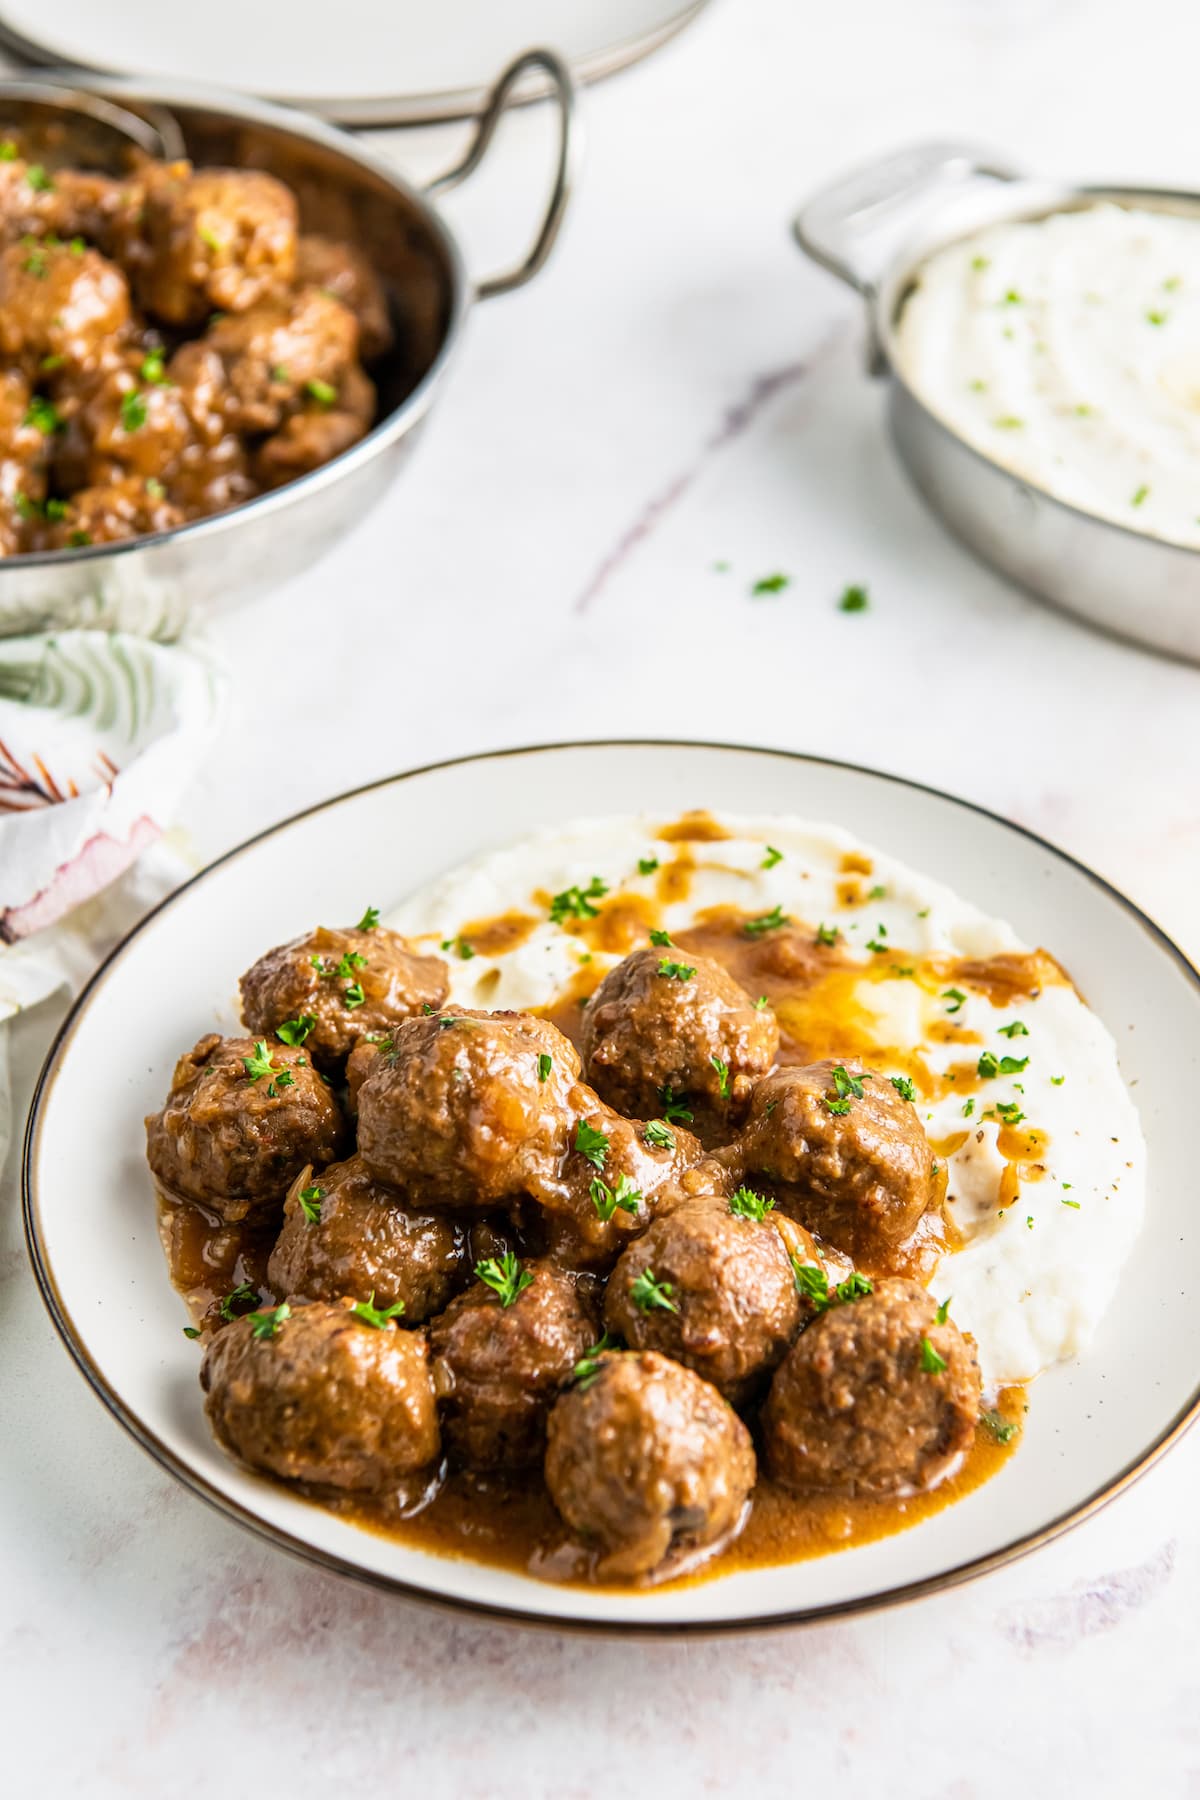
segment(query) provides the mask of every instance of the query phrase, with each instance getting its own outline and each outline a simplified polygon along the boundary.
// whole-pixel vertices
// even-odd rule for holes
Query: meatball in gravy
[[[777,1479],[795,1491],[832,1490],[853,1494],[882,1495],[930,1488],[946,1475],[971,1445],[980,1408],[980,1376],[973,1343],[949,1320],[924,1288],[907,1279],[879,1281],[869,1295],[824,1310],[797,1340],[775,1374],[762,1419],[768,1466]]]
[[[585,1543],[596,1546],[598,1576],[643,1580],[684,1566],[690,1552],[731,1536],[738,1528],[756,1476],[755,1454],[747,1427],[716,1389],[689,1369],[652,1350],[633,1354],[603,1354],[596,1369],[557,1400],[549,1422],[544,1478],[559,1513]]]
[[[156,1179],[171,1195],[200,1202],[228,1222],[280,1213],[290,1184],[306,1165],[332,1162],[342,1147],[346,1130],[338,1103],[303,1051],[288,1045],[210,1034],[179,1060],[163,1110],[146,1118],[148,1163]]]
[[[424,1336],[386,1323],[377,1328],[363,1321],[349,1305],[331,1304],[292,1307],[281,1306],[241,1317],[215,1334],[207,1348],[201,1372],[207,1414],[217,1439],[241,1462],[285,1480],[346,1492],[380,1494],[402,1478],[435,1463],[440,1453],[438,1422]]]

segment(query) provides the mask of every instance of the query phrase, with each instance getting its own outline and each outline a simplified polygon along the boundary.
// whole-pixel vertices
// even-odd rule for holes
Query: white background
[[[881,393],[862,376],[856,303],[792,249],[787,225],[799,199],[837,169],[914,137],[958,133],[992,142],[1046,173],[1200,184],[1196,107],[1200,8],[1123,0],[722,0],[660,55],[588,93],[589,165],[558,253],[529,290],[480,308],[425,441],[386,503],[310,575],[210,627],[208,645],[235,676],[231,718],[182,819],[197,858],[335,790],[445,755],[538,739],[651,733],[757,741],[864,761],[960,792],[1041,831],[1099,868],[1200,956],[1200,673],[1099,637],[1009,589],[942,536],[896,468],[881,429]],[[1024,1792],[1200,1794],[1197,1436],[1119,1502],[1061,1543],[988,1580],[898,1613],[771,1638],[671,1645],[601,1643],[451,1620],[309,1571],[251,1540],[175,1488],[112,1425],[75,1375],[41,1311],[21,1249],[11,1166],[0,1221],[0,1687],[6,1790],[162,1799],[211,1787],[325,1797],[333,1788],[485,1796],[805,1792],[817,1784],[951,1800]],[[453,202],[473,267],[508,260],[530,221],[546,162],[547,117],[529,113],[506,130],[487,183]],[[454,158],[461,129],[387,138],[404,167],[427,174]],[[18,1065],[28,1071],[54,1022],[49,1012],[21,1021]],[[870,585],[870,612],[843,616],[834,601],[848,581]],[[779,570],[793,578],[778,599],[750,599],[753,578]]]

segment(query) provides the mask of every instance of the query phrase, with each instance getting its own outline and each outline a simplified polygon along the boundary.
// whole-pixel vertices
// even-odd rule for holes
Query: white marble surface
[[[786,227],[796,200],[838,166],[917,135],[970,132],[1051,171],[1197,182],[1194,93],[1200,12],[1168,0],[864,0],[837,9],[773,0],[725,0],[657,58],[589,94],[590,166],[558,255],[535,286],[479,310],[443,403],[408,474],[347,544],[303,579],[211,627],[210,646],[236,675],[229,729],[185,806],[183,826],[200,858],[337,789],[444,755],[537,739],[646,733],[758,741],[862,760],[962,792],[1053,837],[1117,882],[1200,957],[1200,674],[1096,636],[1011,591],[941,535],[897,470],[881,434],[881,394],[860,376],[855,305],[793,252]],[[23,1255],[10,1165],[0,1219],[0,1682],[5,1790],[158,1800],[212,1786],[306,1795],[399,1788],[441,1795],[795,1793],[817,1782],[953,1800],[1026,1792],[1200,1794],[1198,1434],[1119,1501],[1058,1544],[988,1579],[903,1611],[771,1638],[671,1645],[584,1641],[446,1618],[310,1571],[257,1543],[177,1489],[110,1422],[77,1378],[42,1311]],[[477,265],[508,255],[532,211],[547,121],[528,115],[506,132],[489,184],[455,208]],[[16,1035],[19,1110],[54,1018],[25,1018]],[[431,170],[453,155],[455,132],[390,140],[409,168]],[[870,613],[841,615],[834,597],[851,580],[870,584]],[[793,581],[777,600],[750,600],[750,581],[778,569]]]

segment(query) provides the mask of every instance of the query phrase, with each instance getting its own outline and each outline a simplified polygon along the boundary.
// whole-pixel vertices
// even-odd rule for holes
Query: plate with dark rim
[[[1192,1103],[1200,1070],[1200,975],[1148,918],[1093,872],[1038,837],[970,803],[880,772],[788,752],[696,743],[641,741],[556,745],[493,753],[411,771],[329,800],[267,830],[213,863],[145,918],[92,978],[59,1032],[40,1077],[27,1126],[22,1177],[27,1238],[36,1276],[53,1321],[94,1393],[146,1452],[200,1498],[282,1549],[379,1587],[483,1614],[558,1626],[658,1633],[741,1630],[820,1620],[916,1598],[988,1571],[1050,1540],[1120,1493],[1184,1431],[1200,1409],[1200,1232],[1193,1203]],[[1149,1151],[1147,1216],[1113,1304],[1086,1355],[1048,1371],[1032,1386],[1024,1440],[991,1481],[901,1533],[813,1559],[640,1592],[552,1585],[507,1568],[441,1555],[362,1528],[228,1462],[208,1434],[181,1302],[166,1278],[144,1150],[143,1115],[160,1105],[179,1049],[207,1030],[235,1030],[235,977],[263,950],[370,899],[390,905],[444,871],[486,849],[585,814],[749,810],[835,822],[1009,921],[1026,941],[1058,952],[1117,1042],[1123,1075],[1138,1100]]]

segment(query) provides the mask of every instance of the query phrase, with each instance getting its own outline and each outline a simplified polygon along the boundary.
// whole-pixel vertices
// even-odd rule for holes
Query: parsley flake
[[[845,587],[838,601],[838,609],[844,613],[860,613],[869,609],[869,590],[864,586],[853,585]]]
[[[645,1142],[651,1147],[673,1151],[675,1147],[675,1137],[666,1124],[659,1120],[652,1120],[645,1125],[643,1136]]]
[[[326,1191],[318,1185],[314,1184],[300,1190],[298,1197],[299,1202],[304,1218],[311,1224],[319,1224],[321,1215],[321,1205]]]
[[[674,1291],[674,1285],[668,1281],[658,1282],[648,1267],[641,1271],[629,1287],[630,1297],[636,1306],[645,1313],[655,1308],[679,1314],[679,1306],[669,1297]]]
[[[475,1265],[474,1272],[478,1280],[493,1289],[499,1297],[502,1308],[507,1309],[533,1281],[533,1275],[523,1267],[519,1258],[511,1251],[507,1251],[499,1258],[488,1258]]]
[[[840,932],[838,927],[821,923],[818,927],[816,935],[816,942],[820,945],[831,947],[837,942]]]
[[[1022,1072],[1028,1065],[1030,1057],[1018,1058],[1008,1055],[998,1058],[991,1051],[985,1051],[980,1054],[977,1066],[977,1072],[983,1079],[991,1079],[1002,1074],[1016,1074]]]
[[[296,1048],[303,1044],[316,1026],[316,1016],[311,1014],[303,1014],[292,1019],[281,1022],[275,1029],[275,1035],[280,1041]]]
[[[783,591],[790,585],[791,577],[782,573],[773,574],[759,578],[752,584],[750,592],[752,597],[776,594]]]
[[[668,959],[664,959],[659,962],[657,972],[660,977],[686,982],[692,978],[696,972],[695,966],[682,964]]]
[[[893,1076],[889,1078],[892,1085],[902,1099],[911,1102],[915,1102],[915,1088],[911,1079],[903,1076]]]
[[[772,1199],[767,1199],[747,1187],[743,1186],[738,1188],[729,1201],[729,1210],[734,1216],[758,1222],[762,1221],[768,1212],[774,1210],[776,1202]]]
[[[1017,1424],[1007,1420],[995,1409],[986,1409],[980,1413],[980,1424],[1001,1444],[1007,1444],[1017,1432]]]
[[[322,379],[310,379],[304,385],[304,392],[323,408],[331,408],[338,398],[338,389]]]
[[[647,876],[657,871],[659,867],[659,859],[655,857],[648,857],[638,859],[638,872],[643,876]]]
[[[594,1128],[584,1120],[579,1120],[577,1127],[574,1148],[599,1171],[603,1172],[609,1150],[609,1137],[603,1132]]]
[[[405,1312],[405,1304],[401,1299],[386,1309],[379,1309],[374,1306],[375,1292],[373,1288],[366,1302],[357,1302],[351,1310],[360,1321],[374,1329],[383,1329]]]
[[[248,1281],[244,1281],[223,1297],[219,1305],[219,1314],[224,1321],[231,1321],[257,1306],[261,1297],[257,1288]]]
[[[549,914],[550,923],[561,924],[566,917],[593,918],[598,916],[599,910],[592,902],[608,893],[608,887],[598,875],[594,875],[585,890],[576,885],[566,889],[552,898]]]
[[[616,1347],[618,1341],[606,1331],[601,1338],[587,1349],[574,1366],[573,1374],[576,1385],[580,1391],[586,1392],[595,1381],[600,1371],[600,1359],[604,1353]]]
[[[131,390],[123,395],[120,408],[120,417],[123,430],[127,433],[132,433],[142,428],[146,423],[148,412],[146,397],[136,390]]]
[[[938,1374],[944,1372],[948,1366],[946,1359],[941,1356],[932,1344],[928,1336],[923,1336],[921,1340],[921,1371],[928,1374]]]
[[[690,1124],[694,1119],[694,1113],[686,1104],[685,1097],[676,1098],[671,1087],[665,1085],[658,1090],[658,1095],[665,1119],[671,1123]]]
[[[718,1075],[719,1090],[719,1097],[723,1099],[729,1098],[729,1064],[724,1060],[713,1053],[709,1059],[710,1065]]]
[[[552,1057],[547,1053],[542,1052],[537,1058],[537,1071],[539,1083],[545,1083],[552,1071]]]
[[[379,909],[373,906],[368,906],[355,929],[361,931],[371,931],[378,925],[380,916]]]
[[[998,1028],[999,1034],[1011,1039],[1020,1036],[1029,1036],[1028,1027],[1021,1020],[1015,1020],[1007,1025]]]
[[[615,1188],[611,1188],[598,1176],[592,1179],[589,1189],[590,1198],[600,1219],[605,1222],[611,1219],[616,1208],[635,1215],[643,1201],[643,1192],[632,1183],[627,1175],[622,1174]]]
[[[271,1339],[275,1337],[281,1325],[291,1314],[291,1306],[285,1301],[273,1308],[247,1314],[255,1340],[260,1341]]]
[[[960,1011],[967,998],[965,993],[954,986],[943,991],[941,997],[952,1002],[946,1009],[949,1014],[954,1014]]]
[[[761,870],[768,870],[774,867],[783,860],[783,853],[773,846],[767,845],[764,858],[760,865]]]
[[[789,916],[783,914],[781,907],[778,903],[770,912],[747,921],[744,927],[745,935],[752,938],[760,936],[769,931],[779,929],[791,923]]]

